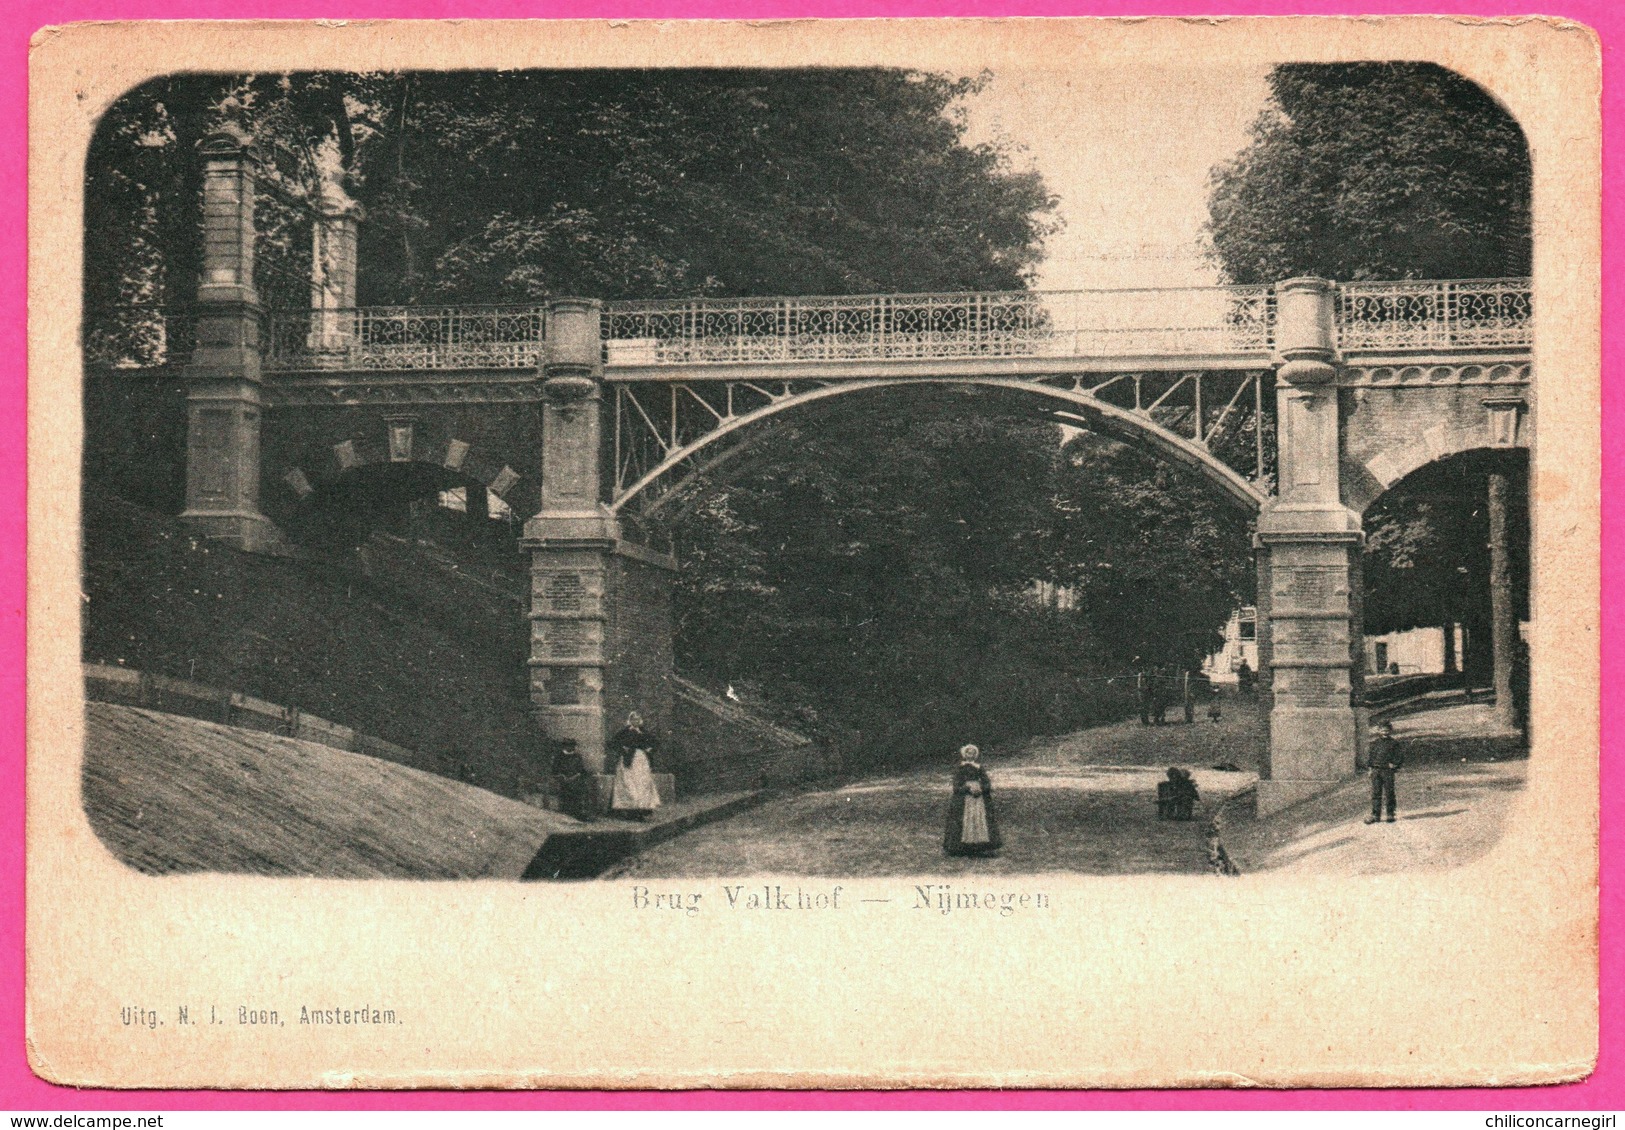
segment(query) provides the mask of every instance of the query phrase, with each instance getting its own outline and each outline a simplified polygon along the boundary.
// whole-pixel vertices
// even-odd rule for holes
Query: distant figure
[[[1193,819],[1195,805],[1200,801],[1198,789],[1190,772],[1181,768],[1179,785],[1176,791],[1176,820],[1189,821]]]
[[[1167,780],[1158,784],[1158,818],[1186,821],[1193,819],[1194,807],[1199,799],[1198,789],[1188,771],[1175,767],[1169,767],[1166,772]]]
[[[1244,694],[1252,694],[1255,688],[1255,674],[1244,657],[1236,671],[1240,691]]]
[[[656,740],[642,730],[642,716],[634,711],[627,716],[627,725],[611,738],[611,748],[616,755],[611,810],[616,816],[646,821],[661,802],[653,779],[650,756],[657,746]]]
[[[952,856],[986,855],[998,851],[1002,844],[993,807],[989,777],[979,762],[979,748],[968,743],[960,749],[960,763],[953,777],[953,790],[947,814],[944,844],[945,853]]]
[[[1159,726],[1164,725],[1166,721],[1165,717],[1169,696],[1169,679],[1163,667],[1155,668],[1151,677],[1152,683],[1151,692],[1153,724]]]
[[[1389,663],[1387,674],[1396,676],[1401,673],[1399,664],[1395,660]]]
[[[1221,840],[1218,820],[1209,820],[1206,829],[1206,844],[1209,867],[1216,875],[1236,876],[1240,874],[1239,869],[1231,859]]]
[[[1386,806],[1386,822],[1394,822],[1396,818],[1396,772],[1404,760],[1393,737],[1391,724],[1386,721],[1379,721],[1372,724],[1368,754],[1371,778],[1371,815],[1365,819],[1365,824],[1374,824],[1383,819],[1383,807]]]
[[[1218,686],[1210,682],[1208,686],[1208,692],[1209,702],[1207,714],[1211,722],[1217,723],[1221,721],[1221,700]]]
[[[1145,667],[1140,657],[1136,656],[1132,662],[1136,673],[1136,689],[1139,707],[1141,725],[1149,725],[1151,721],[1150,716],[1153,700],[1153,694],[1150,674]]]

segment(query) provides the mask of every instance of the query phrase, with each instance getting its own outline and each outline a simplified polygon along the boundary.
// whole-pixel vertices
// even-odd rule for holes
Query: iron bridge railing
[[[1532,300],[1530,279],[1480,279],[1439,281],[1340,283],[1337,292],[1337,319],[1340,349],[1347,351],[1373,351],[1508,346],[1529,346],[1532,342]]]
[[[624,302],[606,304],[603,324],[608,363],[676,365],[816,361],[1180,355],[1209,354],[1267,355],[1270,349],[1274,298],[1269,286],[1164,289],[926,294]]]
[[[606,303],[601,323],[606,361],[615,366],[758,365],[791,362],[1013,358],[1166,358],[1174,360],[1221,356],[1266,365],[1274,343],[1275,295],[1272,286],[637,301]],[[541,363],[547,312],[543,305],[462,306],[271,310],[262,327],[267,370],[421,370],[528,369]],[[1338,344],[1346,353],[1529,346],[1532,338],[1532,297],[1528,279],[1465,280],[1344,283],[1335,290]],[[182,361],[191,344],[187,321],[153,306],[87,315],[86,348],[89,359],[125,366]]]
[[[273,312],[269,318],[265,358],[266,369],[405,370],[446,369],[528,369],[540,364],[546,326],[545,306],[398,306]]]

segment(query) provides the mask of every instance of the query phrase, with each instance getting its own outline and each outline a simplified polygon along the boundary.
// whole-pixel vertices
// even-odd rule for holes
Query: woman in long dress
[[[611,813],[624,818],[647,820],[661,802],[653,778],[649,756],[656,747],[656,740],[642,730],[642,718],[636,711],[628,715],[626,726],[612,738],[611,745],[616,757],[611,804]]]
[[[986,855],[998,851],[1002,844],[994,811],[989,777],[979,762],[979,748],[968,744],[960,749],[960,764],[953,777],[953,790],[947,814],[944,845],[946,854],[956,856]]]

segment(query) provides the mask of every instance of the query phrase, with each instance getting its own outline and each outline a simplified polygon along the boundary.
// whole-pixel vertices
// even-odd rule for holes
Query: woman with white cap
[[[992,854],[1002,846],[992,802],[990,779],[979,762],[979,748],[968,743],[960,749],[960,763],[953,777],[953,790],[947,815],[944,845],[947,855],[959,856]]]

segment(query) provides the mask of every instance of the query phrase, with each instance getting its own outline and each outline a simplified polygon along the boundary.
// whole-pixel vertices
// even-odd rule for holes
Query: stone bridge
[[[772,442],[775,417],[839,396],[915,386],[971,388],[1061,423],[1108,433],[1196,469],[1216,486],[1215,496],[1256,515],[1261,664],[1271,703],[1270,745],[1259,805],[1267,812],[1344,779],[1358,768],[1364,728],[1360,703],[1362,513],[1389,488],[1418,467],[1467,450],[1528,446],[1534,407],[1530,284],[1520,279],[1340,283],[1304,277],[1265,287],[727,299],[610,303],[573,298],[517,307],[355,308],[356,207],[330,193],[317,208],[310,309],[264,312],[254,282],[256,158],[245,139],[229,131],[205,140],[205,266],[194,312],[196,342],[183,369],[188,414],[185,518],[208,535],[247,550],[277,550],[284,526],[323,487],[375,467],[416,463],[435,481],[483,486],[527,517],[523,543],[532,555],[530,684],[539,724],[553,737],[575,737],[588,761],[602,762],[606,732],[635,704],[661,726],[669,714],[671,675],[670,557],[633,536],[640,523],[756,443]]]

